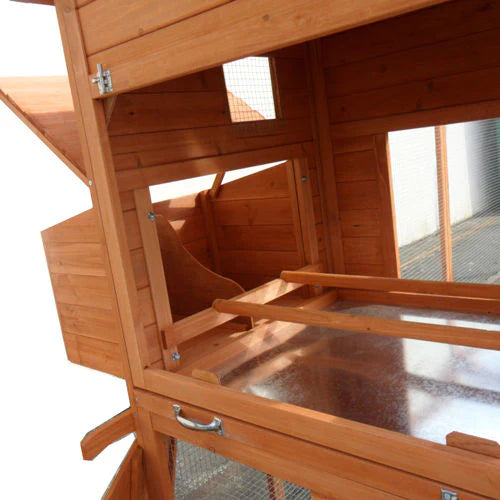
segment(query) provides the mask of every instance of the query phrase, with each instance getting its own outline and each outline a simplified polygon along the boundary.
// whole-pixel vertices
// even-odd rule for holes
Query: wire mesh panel
[[[269,57],[249,57],[223,65],[224,76],[228,95],[228,100],[231,118],[232,122],[240,122],[257,121],[276,118],[276,106],[275,101],[272,69]]]
[[[168,441],[170,464],[175,463],[175,470],[171,471],[175,479],[175,500],[210,500],[214,499],[255,500],[267,499],[274,500],[309,500],[311,496],[309,490],[289,482],[275,478],[267,474],[186,442],[170,439]]]
[[[431,127],[389,133],[389,138],[401,271],[402,278],[439,280],[444,279],[482,283],[500,283],[500,119],[446,125],[441,143],[437,141],[436,127]]]

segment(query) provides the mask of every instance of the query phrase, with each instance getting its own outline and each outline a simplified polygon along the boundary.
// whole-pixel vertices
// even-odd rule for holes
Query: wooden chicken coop
[[[43,240],[68,360],[126,379],[131,407],[91,432],[81,441],[84,459],[91,459],[118,438],[135,431],[135,442],[105,494],[106,499],[240,498],[251,499],[499,499],[500,491],[500,288],[494,280],[459,279],[450,209],[451,153],[446,155],[446,125],[500,118],[500,3],[496,0],[57,0],[32,3],[55,3],[69,77],[2,78],[0,97],[90,189],[94,208],[44,231]],[[441,274],[434,280],[406,279],[398,235],[391,133],[434,126],[439,219],[436,239]],[[153,202],[150,187],[210,175],[214,176],[208,188],[194,194]],[[474,253],[491,252],[500,272],[499,248],[488,239]],[[491,167],[500,180],[500,130],[497,126],[496,166]],[[252,173],[228,180],[229,173],[264,165]],[[431,201],[424,196],[415,204],[419,212]]]

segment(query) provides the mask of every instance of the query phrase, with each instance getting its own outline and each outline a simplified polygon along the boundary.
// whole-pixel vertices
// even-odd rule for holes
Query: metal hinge
[[[444,500],[458,500],[458,496],[456,492],[442,488],[441,491],[441,499]]]
[[[92,83],[97,83],[100,95],[104,95],[113,92],[113,86],[112,81],[111,74],[109,70],[103,71],[103,68],[101,64],[97,64],[97,76],[92,78]]]

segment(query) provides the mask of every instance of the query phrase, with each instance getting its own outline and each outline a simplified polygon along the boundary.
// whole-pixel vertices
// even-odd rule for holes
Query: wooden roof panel
[[[8,77],[0,78],[0,98],[69,168],[86,183],[86,179],[76,121],[69,83],[66,76],[51,76],[47,77]]]

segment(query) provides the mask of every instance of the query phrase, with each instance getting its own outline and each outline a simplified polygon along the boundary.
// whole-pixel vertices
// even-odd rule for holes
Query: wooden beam
[[[84,460],[92,460],[103,451],[106,447],[135,430],[135,425],[134,421],[133,410],[129,408],[87,433],[81,442],[82,455]]]
[[[226,415],[235,419],[289,436],[376,463],[381,464],[444,484],[451,485],[489,497],[495,497],[500,489],[500,465],[493,458],[470,454],[459,450],[455,452],[449,447],[413,437],[281,402],[240,392],[173,373],[149,369],[145,373],[147,389],[161,395],[198,406],[216,414]],[[137,390],[140,405],[146,393]],[[355,472],[359,478],[359,466]],[[402,481],[407,488],[408,482]],[[290,448],[285,446],[288,454]],[[226,439],[220,438],[221,443]]]
[[[441,3],[445,0],[372,0],[367,10],[365,0],[355,0],[337,4],[332,8],[331,0],[236,0],[224,5],[217,7],[175,24],[160,29],[94,54],[88,58],[89,67],[95,72],[98,63],[112,72],[114,93],[122,93],[213,67],[229,61],[266,52],[402,14]],[[130,25],[122,27],[137,33],[142,26],[137,20],[142,16],[135,16],[129,21]],[[101,98],[96,85],[91,83],[93,98]],[[112,20],[116,18],[116,10],[112,9],[108,14]],[[89,21],[82,28],[87,29]],[[144,8],[150,8],[147,2]]]
[[[332,141],[330,131],[330,120],[323,62],[323,57],[320,41],[313,41],[309,46],[309,55],[314,103],[314,123],[316,135],[315,143],[319,160],[318,167],[319,189],[323,216],[328,270],[340,273],[345,273],[343,249],[335,170],[335,164]]]
[[[280,278],[285,281],[312,285],[317,284],[329,287],[386,291],[419,293],[426,294],[489,299],[500,300],[500,285],[484,284],[415,280],[410,280],[391,278],[334,274],[297,271],[283,271]]]
[[[165,335],[170,336],[174,341],[178,345],[211,329],[230,321],[237,316],[229,314],[220,314],[211,307],[200,312],[178,321],[165,331]],[[276,279],[233,298],[233,300],[242,301],[257,301],[261,303],[270,302],[299,288],[303,285],[285,283],[282,279]],[[303,269],[317,269],[321,267],[319,264],[312,266],[307,266]]]
[[[148,188],[143,188],[134,191],[134,198],[141,235],[143,248],[147,269],[158,330],[160,332],[164,331],[173,324],[169,298],[156,223],[150,193]],[[178,353],[177,346],[167,337],[164,344],[160,338],[160,345],[162,345],[163,360],[167,368],[172,369],[178,366],[178,361],[174,361],[174,354]],[[164,336],[161,332],[159,336]]]
[[[225,174],[225,170],[224,172],[218,172],[215,177],[211,188],[209,191],[210,195],[212,198],[216,198],[218,195],[220,191]]]
[[[382,335],[400,338],[407,338],[444,343],[448,344],[500,350],[500,330],[491,330],[414,322],[323,311],[306,311],[297,308],[249,303],[244,303],[231,300],[218,299],[213,302],[213,307],[217,312],[233,314],[237,316],[245,316],[297,323],[340,330]]]
[[[222,274],[221,258],[217,238],[216,227],[213,210],[212,202],[213,196],[211,193],[212,190],[206,190],[199,193],[202,212],[206,229],[209,248],[215,270],[218,274]]]
[[[413,307],[437,310],[446,310],[462,312],[488,314],[500,314],[500,301],[491,299],[481,299],[466,297],[458,297],[406,292],[378,291],[349,289],[338,289],[338,296],[340,300],[344,300],[401,306]]]
[[[437,181],[439,209],[440,245],[441,255],[442,277],[446,281],[453,281],[452,239],[451,231],[449,186],[448,173],[447,145],[446,134],[446,126],[442,125],[435,127],[435,143],[437,167]]]
[[[90,92],[90,88],[85,76],[89,74],[84,54],[84,45],[75,0],[56,0],[56,7],[71,88],[86,171],[89,178],[92,182],[91,195],[105,239],[126,348],[125,354],[134,384],[143,385],[143,368],[146,364],[147,346],[143,328],[139,318],[139,304],[130,254],[127,241],[119,194],[117,187],[111,151],[102,101],[93,101]]]
[[[308,155],[311,144],[306,142],[262,149],[195,159],[136,169],[119,171],[116,175],[120,191],[126,191],[163,183],[249,167],[261,164],[284,160],[291,158],[300,158]]]

